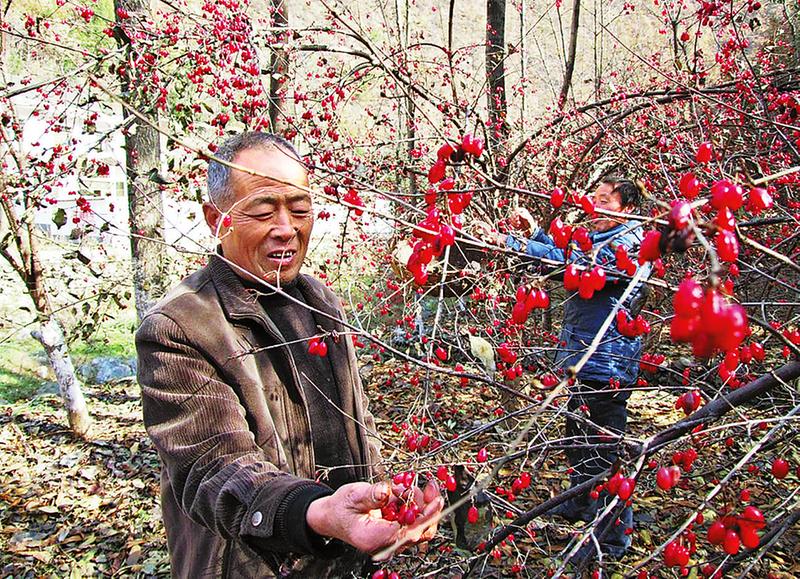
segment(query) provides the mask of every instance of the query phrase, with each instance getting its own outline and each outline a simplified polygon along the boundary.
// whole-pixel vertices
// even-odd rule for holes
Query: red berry
[[[472,505],[468,510],[467,519],[470,524],[476,524],[479,519],[479,512],[476,506]]]
[[[683,317],[691,317],[695,316],[699,313],[703,300],[703,289],[694,279],[686,278],[681,282],[673,299],[673,305],[676,315]]]
[[[721,520],[716,520],[709,528],[707,534],[707,538],[710,543],[716,545],[722,544],[725,538],[726,530],[725,526]]]
[[[488,453],[485,447],[478,450],[477,457],[476,456],[478,464],[479,463],[483,463],[487,462],[488,458]]]
[[[717,234],[715,241],[717,252],[720,259],[725,262],[735,262],[738,257],[739,251],[739,243],[734,233],[729,230],[723,230]]]
[[[773,462],[771,468],[771,472],[774,477],[779,479],[783,479],[788,475],[789,471],[789,464],[785,459],[781,458],[776,458]]]
[[[702,142],[698,147],[696,154],[696,162],[703,164],[708,163],[712,157],[712,144],[709,142]]]
[[[766,209],[772,208],[773,200],[765,188],[755,187],[749,190],[747,209],[752,213],[757,214]]]
[[[698,179],[691,173],[686,173],[681,178],[679,182],[679,189],[685,198],[689,200],[696,198],[700,191],[701,185]]]
[[[684,229],[689,224],[691,217],[691,205],[685,201],[680,200],[673,202],[671,210],[669,214],[668,219],[671,228],[678,230]]]
[[[617,490],[617,495],[621,500],[626,501],[632,496],[635,485],[634,479],[630,478],[626,478],[621,481]]]
[[[667,467],[663,467],[658,470],[656,477],[656,482],[658,487],[663,490],[666,491],[671,489],[673,485],[672,475]]]
[[[564,191],[561,188],[555,187],[551,193],[550,200],[551,205],[556,209],[561,207],[564,201],[565,195]]]
[[[599,266],[595,266],[590,273],[590,279],[592,286],[595,291],[601,291],[605,285],[606,281],[606,274],[603,268]]]
[[[446,169],[446,165],[444,161],[437,161],[430,169],[428,173],[428,179],[431,184],[437,183],[444,178]]]
[[[640,247],[638,261],[640,265],[659,258],[661,254],[659,246],[661,238],[661,232],[656,230],[650,230],[645,235]]]
[[[569,264],[566,268],[563,281],[565,289],[569,291],[574,291],[578,289],[580,284],[580,271],[575,264]]]
[[[739,533],[742,543],[745,547],[749,549],[753,549],[757,548],[760,542],[760,538],[755,528],[747,525],[740,526]]]
[[[732,555],[736,555],[739,551],[741,546],[740,537],[738,533],[734,529],[729,529],[726,533],[723,542],[723,549],[727,554]]]

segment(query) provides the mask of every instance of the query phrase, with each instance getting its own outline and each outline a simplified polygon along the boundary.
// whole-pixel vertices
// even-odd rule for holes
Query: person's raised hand
[[[511,226],[520,231],[527,234],[533,229],[537,227],[537,223],[528,210],[523,207],[518,207],[510,217],[509,222]]]
[[[476,232],[476,236],[483,242],[496,245],[504,246],[506,241],[506,235],[498,232],[487,222],[479,220],[475,220],[472,224]]]

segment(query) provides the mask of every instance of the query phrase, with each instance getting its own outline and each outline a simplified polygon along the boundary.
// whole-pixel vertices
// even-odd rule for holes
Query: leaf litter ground
[[[48,395],[3,407],[0,417],[0,569],[3,577],[169,577],[169,565],[159,507],[159,467],[157,455],[142,426],[138,385],[125,381],[85,389],[95,423],[93,440],[79,441],[70,436],[58,397]],[[486,447],[492,459],[504,452],[527,420],[524,416],[498,422],[498,407],[515,405],[487,388],[460,385],[457,379],[438,379],[436,388],[410,384],[408,368],[396,361],[369,364],[367,384],[379,428],[386,440],[384,454],[396,469],[471,462],[478,480],[488,472],[488,467],[475,464],[477,449]],[[564,490],[568,478],[564,456],[544,443],[562,436],[563,418],[550,411],[539,415],[521,449],[528,451],[510,463],[486,489],[493,500],[493,518],[483,506],[479,524],[467,530],[476,542],[494,526]],[[637,527],[630,555],[608,569],[625,576],[688,515],[711,483],[675,490],[667,497],[654,487],[654,473],[647,471],[635,490]],[[528,527],[532,532],[500,547],[501,558],[480,561],[481,576],[514,576],[510,570],[515,562],[523,567],[518,576],[543,577],[546,569],[559,566],[556,558],[580,527],[539,518]],[[395,558],[391,565],[405,577],[458,577],[464,561],[475,554],[453,546],[453,525],[445,523],[426,555],[412,550]],[[682,417],[673,409],[674,397],[664,392],[635,393],[630,401],[629,432],[640,438],[660,431]],[[796,528],[785,535],[753,568],[751,576],[800,577],[800,544]],[[466,432],[476,432],[432,458],[424,453],[407,453],[403,433],[391,428],[404,422],[445,442]],[[778,485],[766,477],[751,476],[740,482],[752,491],[752,502],[766,511],[798,488],[792,474]],[[703,449],[690,476],[712,479],[725,452],[716,442]],[[502,492],[524,468],[533,474],[533,484],[511,503]],[[708,558],[703,539],[695,560]],[[414,424],[411,416],[428,417],[427,423]],[[662,568],[661,577],[678,576]]]

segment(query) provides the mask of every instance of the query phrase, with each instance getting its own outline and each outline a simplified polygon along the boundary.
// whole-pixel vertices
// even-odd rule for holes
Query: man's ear
[[[221,224],[222,214],[212,203],[206,202],[202,205],[205,220],[213,236],[214,235],[218,235]]]

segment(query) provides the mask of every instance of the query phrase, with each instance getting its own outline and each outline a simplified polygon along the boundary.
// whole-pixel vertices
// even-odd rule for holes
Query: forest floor
[[[85,392],[95,424],[91,441],[75,440],[65,426],[65,415],[57,396],[46,394],[0,407],[0,577],[168,577],[169,565],[159,508],[159,459],[142,426],[138,385],[130,379],[100,386],[87,386]],[[427,404],[427,411],[447,415],[436,426],[441,440],[495,419],[499,400],[484,389],[441,383],[439,397],[428,400],[401,378],[404,366],[392,360],[367,367],[372,409],[389,444],[385,453],[400,456],[400,435],[391,428]],[[654,474],[646,470],[635,494],[636,530],[630,555],[606,568],[610,575],[627,576],[688,515],[697,503],[697,488],[675,489],[669,497],[654,487]],[[504,545],[500,559],[483,558],[478,568],[481,576],[513,576],[512,564],[521,565],[520,576],[542,577],[560,565],[556,557],[581,527],[536,518],[529,527],[532,536]],[[445,523],[426,556],[410,551],[395,558],[392,566],[404,577],[430,576],[457,577],[470,553],[453,547],[452,525]],[[562,453],[539,454],[528,452],[534,483],[511,504],[501,507],[514,513],[532,507],[564,489],[568,478]],[[682,418],[673,408],[674,397],[662,392],[635,393],[630,401],[629,432],[643,438]],[[786,578],[800,576],[800,539],[796,528],[788,532],[760,558],[745,576]],[[448,460],[473,461],[474,453],[482,444],[497,455],[519,431],[520,424],[511,420],[485,431],[447,454]],[[781,496],[796,496],[798,484],[793,472],[777,494],[773,480],[755,476],[746,482],[753,495],[752,502],[768,513]],[[697,460],[693,474],[709,479],[722,452],[718,445],[709,445]],[[564,420],[551,414],[536,417],[536,432],[558,432]],[[663,569],[660,555],[646,565],[652,576],[679,577],[677,571]],[[518,473],[510,466],[500,471],[500,479],[489,487],[495,497],[498,483],[508,485]],[[708,553],[704,539],[692,561],[722,560],[720,553]],[[509,522],[502,510],[496,511],[495,522]],[[690,567],[690,577],[698,576],[698,566]],[[489,471],[486,466],[474,473],[479,477]],[[534,438],[528,439],[528,449],[536,449]],[[479,524],[472,534],[489,530]],[[747,567],[736,567],[738,577]],[[484,510],[481,521],[490,519]],[[549,427],[537,421],[553,422]]]

